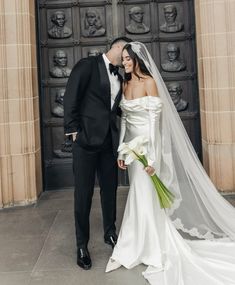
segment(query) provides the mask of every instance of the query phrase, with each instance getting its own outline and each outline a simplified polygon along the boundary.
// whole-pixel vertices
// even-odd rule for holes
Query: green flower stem
[[[166,188],[159,178],[155,175],[151,177],[156,189],[158,193],[161,198],[161,204],[162,208],[169,208],[171,205],[174,199],[174,195]]]
[[[156,174],[152,175],[154,176],[150,176],[151,179],[153,183],[159,199],[160,207],[163,208],[170,208],[173,202],[175,197],[166,187]],[[132,150],[135,155],[140,162],[146,167],[148,166],[148,162],[145,156],[144,155],[140,155],[134,151]]]
[[[164,196],[163,198],[161,191],[162,192],[159,188],[156,182],[156,181],[152,175],[151,178],[155,187],[155,189],[157,193],[159,200],[161,208],[164,208],[166,204],[164,200]]]

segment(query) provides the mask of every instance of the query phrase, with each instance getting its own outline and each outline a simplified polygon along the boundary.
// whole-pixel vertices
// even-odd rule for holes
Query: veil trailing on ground
[[[162,146],[160,171],[159,175],[169,190],[175,194],[176,199],[171,209],[167,211],[176,228],[191,235],[199,238],[212,239],[226,236],[235,241],[235,210],[218,192],[205,171],[198,158],[172,101],[164,82],[154,62],[145,45],[139,42],[130,42],[132,49],[145,64],[155,81],[158,89],[159,96],[163,102],[163,110],[160,125],[160,129],[162,136]]]

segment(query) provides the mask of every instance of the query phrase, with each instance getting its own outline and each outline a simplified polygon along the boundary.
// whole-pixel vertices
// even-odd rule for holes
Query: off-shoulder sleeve
[[[148,112],[149,118],[149,137],[148,152],[147,156],[148,164],[153,167],[154,167],[157,172],[158,173],[160,169],[161,151],[161,144],[160,123],[160,116],[162,111],[162,107],[163,105],[162,100],[158,97],[156,97],[148,96],[145,107]]]

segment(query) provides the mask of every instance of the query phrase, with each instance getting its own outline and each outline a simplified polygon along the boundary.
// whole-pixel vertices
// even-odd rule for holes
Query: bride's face
[[[122,64],[124,67],[126,73],[130,73],[133,72],[134,67],[134,63],[126,49],[124,49],[122,53]]]

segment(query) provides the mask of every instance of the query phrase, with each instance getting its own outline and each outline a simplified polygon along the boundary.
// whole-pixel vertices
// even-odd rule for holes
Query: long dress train
[[[176,229],[167,212],[161,208],[154,188],[150,178],[144,170],[142,164],[135,160],[128,168],[130,187],[122,223],[117,243],[106,267],[106,273],[122,266],[130,269],[139,264],[144,264],[148,266],[143,275],[152,285],[229,285],[235,284],[235,243],[228,238],[220,238],[216,240],[185,240]],[[132,100],[127,100],[123,98],[120,105],[123,111],[122,120],[122,141],[127,142],[139,135],[144,135],[148,137],[154,138],[155,150],[155,167],[159,173],[161,165],[160,159],[161,147],[161,134],[159,131],[159,123],[161,115],[162,105],[162,100],[158,97],[150,97],[146,96]]]

